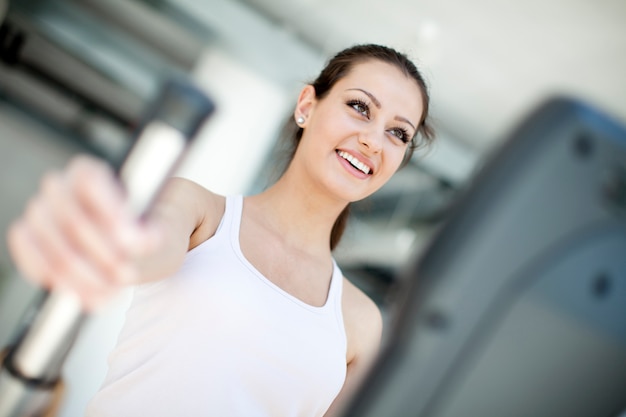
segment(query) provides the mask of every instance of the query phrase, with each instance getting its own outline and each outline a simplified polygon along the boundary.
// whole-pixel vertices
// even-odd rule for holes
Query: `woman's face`
[[[386,183],[399,167],[404,157],[410,140],[414,135],[423,112],[422,93],[416,82],[391,64],[375,60],[369,60],[354,66],[346,76],[338,81],[323,99],[317,100],[313,87],[307,86],[301,93],[294,117],[305,116],[304,132],[293,160],[299,160],[318,185],[343,201],[357,201],[370,195]]]

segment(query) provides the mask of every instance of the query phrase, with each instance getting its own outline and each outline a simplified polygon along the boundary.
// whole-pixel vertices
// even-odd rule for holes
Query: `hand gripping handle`
[[[144,120],[137,130],[133,144],[116,170],[125,189],[133,212],[139,218],[145,215],[166,181],[183,159],[185,152],[201,126],[216,108],[210,98],[186,81],[176,79],[168,81],[148,111]],[[2,372],[9,372],[14,379],[22,380],[26,385],[43,387],[54,385],[59,378],[63,364],[86,317],[77,296],[68,292],[55,291],[46,293],[28,316],[28,323],[4,360]],[[2,380],[0,382],[0,405],[3,401]]]

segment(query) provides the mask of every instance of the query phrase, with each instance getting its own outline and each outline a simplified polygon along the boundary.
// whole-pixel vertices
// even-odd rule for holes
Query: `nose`
[[[378,153],[382,151],[384,136],[384,130],[381,134],[380,130],[372,126],[372,127],[368,129],[364,129],[359,133],[358,138],[360,145],[371,153],[374,154]]]

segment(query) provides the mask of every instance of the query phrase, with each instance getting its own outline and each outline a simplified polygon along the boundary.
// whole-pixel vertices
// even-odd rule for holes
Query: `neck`
[[[263,192],[249,199],[257,214],[262,217],[264,222],[284,240],[295,247],[317,254],[330,253],[330,237],[333,225],[341,212],[347,205],[347,201],[338,200],[311,185],[299,181],[294,174],[287,171],[275,184]]]

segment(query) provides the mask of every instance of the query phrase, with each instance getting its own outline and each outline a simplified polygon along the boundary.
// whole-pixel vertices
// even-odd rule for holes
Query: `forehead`
[[[374,95],[381,103],[383,107],[391,107],[397,110],[403,109],[403,116],[419,119],[423,110],[423,101],[421,88],[411,76],[407,75],[394,65],[378,60],[369,60],[354,65],[344,78],[337,82],[334,89],[339,93],[356,88],[363,89]]]

